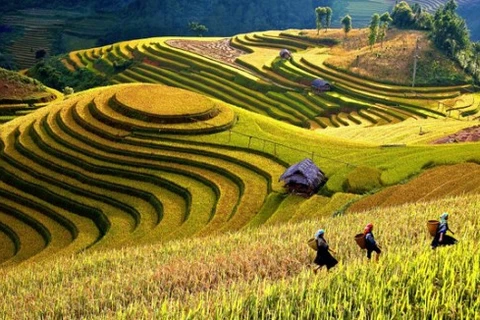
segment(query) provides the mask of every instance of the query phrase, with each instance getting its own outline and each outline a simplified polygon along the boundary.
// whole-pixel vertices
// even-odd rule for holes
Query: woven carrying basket
[[[361,249],[366,249],[366,245],[365,236],[363,233],[356,234],[354,238],[356,242]]]
[[[317,249],[318,251],[318,244],[315,238],[312,238],[307,241],[309,242],[307,242],[309,247],[316,251]]]
[[[435,236],[437,231],[437,229],[440,223],[436,220],[428,220],[427,225],[428,230],[431,236]]]

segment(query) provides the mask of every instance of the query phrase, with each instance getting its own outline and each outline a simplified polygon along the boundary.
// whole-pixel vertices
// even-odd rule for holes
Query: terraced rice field
[[[0,236],[7,243],[0,253],[1,266],[13,266],[26,261],[41,261],[53,255],[67,255],[87,249],[97,250],[210,235],[263,225],[274,225],[342,212],[365,192],[374,192],[379,188],[392,188],[434,166],[480,161],[480,150],[475,143],[440,145],[427,145],[433,140],[473,125],[478,112],[475,95],[468,93],[469,85],[412,88],[368,80],[345,72],[327,63],[331,49],[294,30],[250,33],[230,38],[153,38],[128,41],[107,46],[71,52],[64,62],[70,69],[88,68],[98,73],[112,75],[112,86],[70,95],[62,101],[2,125],[0,163],[0,194],[2,198]],[[329,177],[322,193],[307,199],[287,195],[278,179],[287,166],[310,156]],[[310,86],[312,80],[320,77],[332,82],[333,91],[315,93]],[[110,73],[120,59],[133,62],[126,70]],[[278,58],[279,48],[291,49],[293,57],[287,61]],[[475,185],[458,182],[454,189],[476,192]],[[438,195],[448,191],[451,185],[439,184]],[[363,189],[351,181],[362,181],[371,188]],[[470,175],[471,167],[460,167],[459,172]],[[364,167],[372,176],[361,174]]]
[[[361,196],[354,193],[344,193],[345,179],[354,179],[356,166],[376,167],[381,164],[378,175],[384,185],[394,185],[434,164],[480,161],[479,149],[472,144],[407,148],[379,148],[374,145],[322,137],[317,133],[270,120],[209,97],[181,89],[155,84],[125,84],[91,90],[70,96],[66,99],[4,124],[1,131],[0,212],[0,233],[6,244],[1,251],[2,267],[14,266],[25,261],[41,261],[52,256],[68,255],[86,249],[96,250],[122,247],[196,236],[205,236],[267,224],[272,225],[332,214]],[[319,150],[321,154],[315,158],[329,177],[326,187],[334,196],[316,195],[308,200],[286,194],[278,178],[290,164],[305,156],[297,152],[314,152]],[[474,191],[473,185],[459,185],[457,189]],[[460,172],[471,172],[463,167]]]
[[[446,1],[440,0],[419,0],[421,1],[416,1],[416,2],[428,11],[432,13],[436,11],[440,6],[445,5]],[[470,6],[478,4],[473,0],[456,0],[456,3],[461,6]],[[410,1],[406,1],[409,2],[410,4]]]
[[[353,23],[355,28],[361,28],[366,27],[369,25],[371,18],[374,13],[382,14],[385,12],[391,12],[391,11],[395,4],[395,2],[391,0],[347,0],[340,0],[338,5],[343,7],[345,11],[344,15],[348,14],[352,17]]]
[[[377,208],[361,213],[267,226],[224,235],[114,250],[91,252],[71,257],[61,257],[44,264],[29,264],[3,272],[0,287],[5,299],[0,300],[0,309],[7,318],[67,317],[116,319],[120,317],[136,319],[146,318],[183,319],[273,318],[278,319],[365,319],[374,314],[378,318],[434,319],[446,318],[475,319],[480,301],[478,294],[480,257],[477,244],[480,240],[478,212],[479,195],[464,195],[445,199],[386,208]],[[312,270],[313,251],[305,243],[320,226],[326,230],[325,237],[340,263],[329,272],[322,270],[316,274]],[[450,226],[459,242],[456,246],[430,250],[431,239],[425,223],[446,210],[450,213]],[[367,261],[364,250],[359,249],[352,237],[368,222],[374,222],[376,239],[381,245],[383,250],[378,263]]]
[[[0,210],[2,221],[1,234],[8,244],[2,251],[2,266],[14,265],[28,259],[40,260],[52,255],[67,254],[91,247],[104,248],[187,237],[195,234],[204,235],[238,229],[246,225],[261,207],[269,193],[280,190],[280,186],[273,177],[281,175],[286,164],[267,155],[253,154],[240,149],[228,151],[205,145],[188,142],[185,138],[164,140],[165,135],[172,134],[183,137],[221,132],[235,125],[236,115],[228,105],[191,92],[157,85],[127,85],[98,90],[71,98],[37,112],[35,117],[26,116],[20,121],[12,121],[3,127],[1,137],[2,152],[0,157],[2,162],[0,194],[3,200]]]
[[[423,120],[415,119],[404,121],[387,126],[366,127],[363,131],[354,126],[338,128],[331,128],[327,130],[317,130],[323,135],[361,142],[370,143],[381,145],[419,145],[433,143],[443,143],[454,142],[454,138],[459,140],[457,142],[464,141],[478,141],[478,137],[473,134],[467,133],[470,131],[475,132],[478,125],[478,120],[460,121],[452,119],[438,121],[434,119]],[[459,136],[462,131],[466,132],[462,140]],[[366,129],[369,134],[364,134]],[[466,139],[471,137],[471,140]]]
[[[64,63],[70,68],[86,67],[98,73],[105,73],[104,66],[114,64],[116,59],[131,59],[134,63],[124,71],[115,73],[111,79],[112,83],[126,83],[137,82],[166,84],[204,94],[261,114],[305,128],[319,128],[364,125],[381,125],[394,123],[408,119],[424,119],[452,117],[459,118],[467,116],[463,111],[437,107],[446,101],[459,100],[461,95],[471,89],[468,84],[446,87],[412,87],[380,83],[347,73],[326,63],[330,56],[328,47],[321,46],[300,35],[298,31],[270,31],[238,35],[229,40],[216,38],[152,38],[120,43],[110,46],[72,52]],[[334,91],[316,94],[309,88],[312,80],[320,77],[334,84]],[[289,48],[293,53],[293,58],[289,60],[278,59],[280,48]],[[473,106],[468,115],[473,117],[477,111]],[[98,62],[100,58],[104,62],[101,68]]]
[[[23,10],[15,13],[2,16],[1,23],[17,29],[21,31],[21,36],[12,43],[7,49],[14,57],[17,64],[22,69],[30,67],[34,65],[36,61],[35,56],[35,52],[41,49],[46,50],[50,55],[54,40],[54,34],[60,31],[65,22],[63,18],[59,18],[59,16],[52,14],[47,10],[32,9],[30,10]]]
[[[473,163],[465,163],[452,166],[443,166],[437,167],[426,172],[411,181],[407,183],[387,188],[373,195],[358,201],[348,208],[348,212],[357,212],[374,208],[384,208],[398,206],[409,203],[423,202],[436,200],[444,198],[480,193],[480,165]]]
[[[18,38],[10,45],[7,47],[7,51],[11,53],[20,69],[30,68],[36,63],[35,52],[42,49],[47,51],[48,54],[52,54],[55,41],[60,42],[69,50],[73,50],[82,47],[86,44],[96,43],[96,40],[116,24],[116,18],[111,15],[94,14],[87,18],[84,17],[84,13],[73,10],[62,10],[48,9],[30,8],[3,15],[0,21],[0,24],[15,28],[20,34]],[[63,36],[59,38],[59,34],[63,34]],[[68,41],[64,40],[68,36]]]

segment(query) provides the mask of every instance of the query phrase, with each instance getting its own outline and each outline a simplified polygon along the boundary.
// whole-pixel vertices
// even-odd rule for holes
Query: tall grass
[[[367,319],[476,319],[480,306],[480,256],[478,252],[480,195],[451,198],[428,203],[419,203],[330,218],[251,229],[211,238],[203,238],[109,251],[92,252],[68,258],[60,258],[45,264],[26,264],[0,272],[3,297],[0,301],[0,318],[11,319],[37,318],[164,319]],[[330,272],[322,271],[316,275],[309,269],[314,253],[305,243],[319,227],[326,228],[326,237],[341,263]],[[429,245],[431,240],[426,228],[426,221],[437,217],[443,211],[450,212],[450,224],[459,242],[456,246],[431,250]],[[375,235],[383,250],[379,262],[368,262],[363,251],[356,246],[353,237],[368,222],[373,222]]]

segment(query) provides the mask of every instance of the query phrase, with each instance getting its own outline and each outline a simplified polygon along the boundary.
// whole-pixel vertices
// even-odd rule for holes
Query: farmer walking
[[[449,216],[447,212],[444,212],[440,217],[440,222],[437,228],[436,233],[433,240],[432,241],[431,245],[432,249],[434,249],[439,246],[454,245],[457,241],[456,239],[446,234],[446,233],[449,229],[453,235],[455,233],[451,230],[450,230],[448,224],[448,218]]]
[[[370,261],[372,254],[373,250],[374,251],[376,252],[375,261],[378,261],[381,251],[378,245],[375,240],[372,230],[373,230],[373,225],[372,223],[368,223],[364,229],[365,242],[367,253],[367,257]]]
[[[330,249],[328,244],[324,237],[325,230],[321,229],[316,232],[314,237],[317,243],[317,253],[314,262],[317,266],[314,270],[315,274],[321,267],[326,266],[328,270],[335,266],[338,262],[331,254],[330,252],[335,253],[332,249]]]

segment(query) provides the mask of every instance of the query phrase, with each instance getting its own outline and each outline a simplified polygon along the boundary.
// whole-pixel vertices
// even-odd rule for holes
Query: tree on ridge
[[[380,16],[376,13],[372,15],[372,17],[369,28],[370,32],[368,37],[368,41],[371,49],[372,49],[374,44],[375,44],[378,37],[379,27],[380,20]]]
[[[348,32],[350,32],[352,28],[352,18],[348,14],[342,18],[341,22],[343,26],[343,30],[345,34],[345,38],[347,38]]]
[[[380,16],[380,22],[379,37],[381,42],[381,46],[383,49],[383,42],[386,36],[386,35],[389,25],[393,20],[388,12],[386,12]]]

